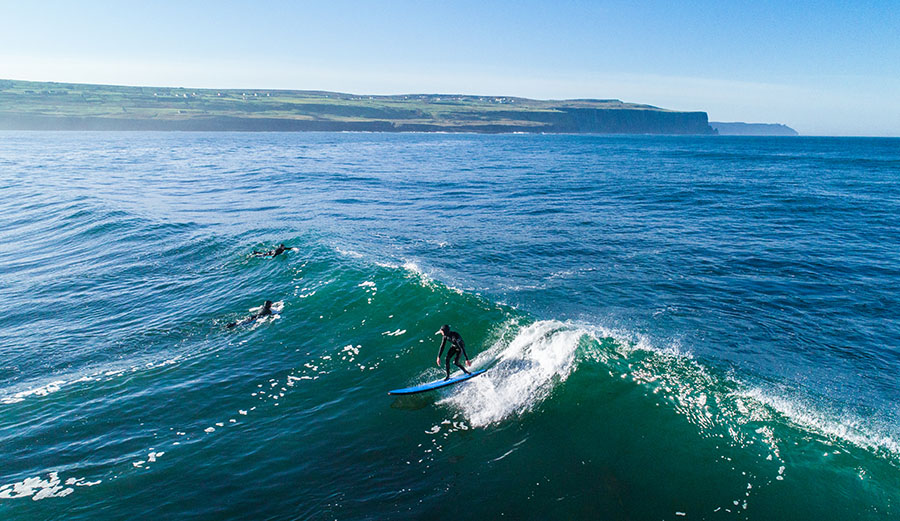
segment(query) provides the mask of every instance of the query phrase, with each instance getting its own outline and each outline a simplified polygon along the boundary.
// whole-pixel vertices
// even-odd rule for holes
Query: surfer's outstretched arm
[[[460,342],[459,346],[465,359],[468,366],[471,366],[471,363],[467,354],[464,346],[464,342]],[[457,359],[458,361],[458,356]]]
[[[252,321],[256,319],[258,317],[252,316],[254,317],[248,317],[236,322],[232,322],[226,325],[227,326],[225,327],[230,329],[235,327],[239,325],[243,325]]]
[[[443,353],[445,345],[447,340],[445,336],[442,340],[440,347],[439,353],[437,357],[437,364],[440,368],[441,364],[441,357]]]

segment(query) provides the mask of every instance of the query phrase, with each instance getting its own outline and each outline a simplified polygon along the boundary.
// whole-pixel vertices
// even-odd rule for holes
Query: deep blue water
[[[0,132],[0,517],[7,519],[404,519],[408,518],[619,519],[896,519],[900,504],[900,139],[300,133],[52,133]],[[427,395],[395,399],[385,391],[438,378],[436,329],[444,322],[462,334],[474,366],[490,369],[476,380]],[[279,318],[229,330],[224,327],[268,298],[284,306]],[[282,242],[296,249],[273,259],[249,255]]]

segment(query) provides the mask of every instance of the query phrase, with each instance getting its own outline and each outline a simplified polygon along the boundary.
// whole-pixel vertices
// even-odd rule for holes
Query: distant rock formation
[[[798,132],[788,126],[781,124],[757,123],[731,122],[710,122],[709,125],[721,135],[763,136],[799,136]]]

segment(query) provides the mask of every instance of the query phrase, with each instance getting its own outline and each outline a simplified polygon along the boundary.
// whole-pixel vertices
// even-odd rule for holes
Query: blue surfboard
[[[473,371],[469,374],[464,374],[445,380],[442,379],[412,387],[394,390],[388,392],[389,395],[406,395],[419,393],[437,389],[458,383],[469,379],[484,373],[487,369],[480,369],[482,370]]]

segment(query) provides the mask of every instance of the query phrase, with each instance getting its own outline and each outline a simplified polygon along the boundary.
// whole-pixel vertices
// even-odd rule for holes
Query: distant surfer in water
[[[442,334],[442,340],[439,353],[436,361],[438,366],[441,367],[441,357],[443,353],[445,345],[449,339],[450,345],[447,351],[446,360],[446,371],[447,375],[444,380],[450,379],[450,367],[451,359],[455,358],[453,363],[467,374],[470,374],[459,361],[460,354],[465,355],[466,365],[471,366],[471,363],[464,349],[465,344],[460,335],[456,331],[451,331],[449,325],[444,324],[435,334]]]
[[[227,328],[233,328],[239,325],[247,324],[265,316],[269,316],[274,314],[271,308],[273,304],[273,302],[267,299],[260,310],[255,314],[245,318],[240,321],[236,322],[232,322],[226,325]]]
[[[286,247],[283,243],[273,250],[265,251],[267,252],[255,251],[251,255],[258,257],[275,257],[279,255],[292,248],[290,247]]]

